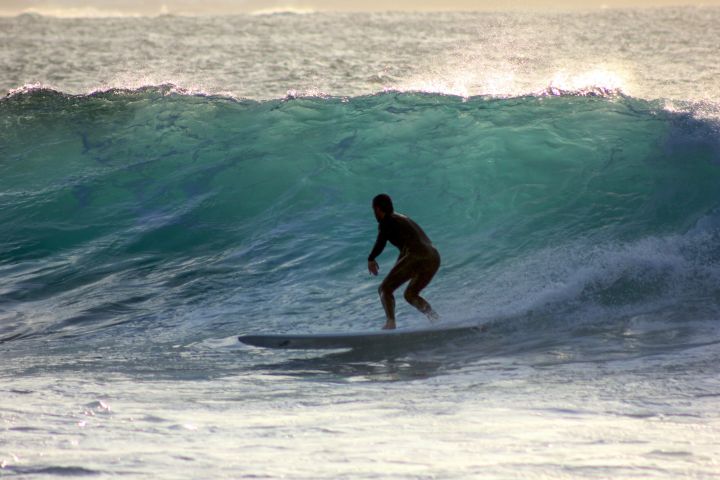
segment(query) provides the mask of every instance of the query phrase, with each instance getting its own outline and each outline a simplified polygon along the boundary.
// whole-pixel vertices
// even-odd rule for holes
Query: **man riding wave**
[[[368,259],[368,269],[372,275],[378,275],[379,267],[375,259],[382,253],[388,241],[401,251],[397,261],[381,284],[378,290],[387,320],[383,329],[396,329],[394,291],[406,282],[410,282],[404,293],[405,300],[433,321],[440,317],[419,293],[428,285],[440,267],[440,257],[439,253],[421,227],[408,217],[395,212],[391,198],[386,194],[380,194],[373,198],[372,207],[378,223],[378,237]]]

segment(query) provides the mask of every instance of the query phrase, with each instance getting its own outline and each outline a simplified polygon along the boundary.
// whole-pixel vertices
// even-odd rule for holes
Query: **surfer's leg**
[[[440,257],[437,253],[421,262],[416,272],[411,279],[410,283],[404,293],[405,300],[428,317],[431,322],[439,319],[439,315],[434,311],[429,302],[419,295],[419,294],[430,282],[438,270],[440,265]]]
[[[382,282],[378,290],[386,316],[386,323],[383,329],[396,329],[395,314],[395,304],[394,291],[411,278],[413,273],[411,267],[412,266],[407,257],[401,257]]]
[[[386,323],[383,327],[383,329],[396,329],[395,312],[395,301],[393,293],[391,291],[383,290],[381,287],[380,294],[381,302],[385,312],[386,318]]]

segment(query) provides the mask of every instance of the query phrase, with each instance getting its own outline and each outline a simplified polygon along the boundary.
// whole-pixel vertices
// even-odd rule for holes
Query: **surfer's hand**
[[[369,272],[373,275],[378,275],[379,268],[378,263],[374,260],[370,261],[368,261],[368,268]]]

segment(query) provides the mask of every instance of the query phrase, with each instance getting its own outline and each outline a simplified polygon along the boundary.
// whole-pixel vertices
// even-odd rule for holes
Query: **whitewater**
[[[30,14],[0,19],[0,315],[0,476],[11,478],[359,478],[708,479],[720,476],[720,110],[720,8],[481,13],[284,14],[217,17],[59,18]],[[385,323],[375,279],[368,274],[365,262],[378,230],[369,202],[380,191],[392,195],[397,209],[419,222],[442,254],[443,265],[425,294],[448,326],[483,325],[464,336],[379,350],[273,352],[240,344],[238,334],[373,331]],[[426,327],[425,317],[399,301],[398,327]],[[389,246],[378,261],[384,276],[397,256]]]

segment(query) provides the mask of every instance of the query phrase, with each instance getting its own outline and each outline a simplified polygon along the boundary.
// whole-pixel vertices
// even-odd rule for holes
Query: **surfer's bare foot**
[[[385,330],[389,330],[396,329],[396,325],[394,321],[387,321],[387,322],[383,327],[382,329]]]
[[[426,316],[431,323],[432,323],[436,322],[440,320],[440,317],[438,313],[433,310],[430,310],[430,311],[426,313]]]

